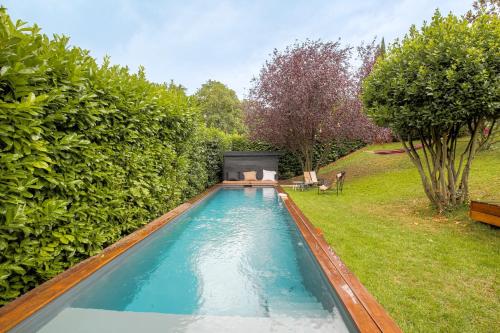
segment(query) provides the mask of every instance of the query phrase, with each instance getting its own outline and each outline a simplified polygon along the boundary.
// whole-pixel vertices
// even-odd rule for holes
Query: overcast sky
[[[473,1],[459,0],[411,0],[391,1],[387,0],[315,1],[311,0],[297,1],[259,1],[117,0],[0,0],[14,20],[21,19],[30,23],[37,23],[46,34],[64,34],[70,36],[72,44],[91,50],[91,54],[100,61],[105,54],[110,56],[113,64],[127,65],[135,72],[139,65],[144,65],[149,79],[156,82],[166,82],[172,80],[188,88],[189,93],[195,92],[201,84],[209,79],[219,80],[235,90],[240,97],[244,97],[250,85],[250,80],[257,75],[262,65],[274,48],[282,49],[296,40],[317,39],[336,41],[340,39],[344,45],[356,45],[363,41],[370,41],[376,36],[385,38],[386,42],[403,37],[412,24],[421,25],[424,20],[430,20],[435,9],[439,8],[442,13],[452,12],[459,15],[467,11]]]

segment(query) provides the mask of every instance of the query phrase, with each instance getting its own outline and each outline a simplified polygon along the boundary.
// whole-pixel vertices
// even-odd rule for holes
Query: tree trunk
[[[328,142],[330,143],[322,144],[322,149],[321,151],[318,159],[316,165],[314,165],[314,170],[317,174],[319,172],[319,168],[322,166],[325,161],[326,158],[331,151],[334,142],[332,141]]]
[[[304,172],[313,170],[313,155],[314,147],[308,146],[303,146],[300,151],[302,168]]]
[[[468,180],[472,161],[477,150],[477,142],[483,120],[477,120],[469,124],[470,138],[464,151],[460,156],[460,160],[457,162],[456,153],[459,130],[460,126],[452,126],[446,131],[431,128],[428,132],[420,132],[419,137],[423,149],[419,152],[415,146],[414,142],[414,138],[409,135],[400,139],[413,164],[417,167],[424,189],[426,195],[439,212],[446,210],[465,203],[468,199]]]
[[[490,149],[494,144],[498,143],[498,126],[497,119],[494,119],[488,127],[486,123],[481,129],[480,127],[479,132],[478,147],[477,151],[484,151]]]

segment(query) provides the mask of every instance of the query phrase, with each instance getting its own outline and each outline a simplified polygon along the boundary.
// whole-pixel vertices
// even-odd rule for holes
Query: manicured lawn
[[[500,230],[468,219],[466,207],[456,212],[442,216],[436,215],[429,205],[421,186],[418,173],[405,154],[391,155],[370,154],[370,150],[400,148],[399,144],[368,146],[321,170],[320,176],[327,177],[340,170],[347,170],[347,177],[343,194],[337,197],[334,193],[319,195],[313,190],[303,192],[287,190],[292,198],[315,225],[323,230],[325,238],[348,266],[368,289],[389,312],[405,332],[494,332],[500,325]],[[500,201],[500,148],[496,150],[480,153],[474,161],[470,182],[472,199]]]

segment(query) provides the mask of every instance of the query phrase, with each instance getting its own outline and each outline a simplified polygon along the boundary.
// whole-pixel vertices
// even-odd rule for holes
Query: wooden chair
[[[344,171],[340,171],[342,172],[337,173],[335,177],[335,181],[333,182],[328,180],[325,180],[325,181],[322,185],[318,186],[318,194],[322,193],[326,193],[327,191],[332,189],[334,183],[336,184],[336,192],[338,196],[339,192],[342,193],[346,172]]]
[[[318,185],[318,186],[323,184],[324,180],[322,179],[318,179],[318,178],[315,171],[310,171],[310,175],[313,185]]]
[[[307,186],[319,186],[321,183],[322,185],[322,180],[318,180],[317,176],[315,171],[307,171],[305,172],[304,173],[304,184]]]
[[[339,189],[341,193],[342,193],[344,182],[346,176],[346,172],[344,171],[340,171],[342,172],[337,173],[336,178],[336,184],[337,196],[339,192]]]
[[[305,171],[304,174],[304,184],[305,186],[309,186],[313,185],[313,179],[312,181],[311,175],[309,171]]]

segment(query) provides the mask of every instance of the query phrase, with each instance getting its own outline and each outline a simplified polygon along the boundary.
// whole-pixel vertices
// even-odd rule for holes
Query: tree
[[[386,52],[385,38],[384,40],[383,36],[379,47],[379,55],[382,57],[384,57]]]
[[[349,112],[350,116],[350,127],[357,133],[356,136],[365,142],[376,143],[380,143],[391,142],[393,138],[391,130],[387,128],[378,126],[363,112],[363,105],[361,100],[362,86],[363,81],[371,72],[375,63],[378,58],[384,57],[385,53],[385,43],[383,38],[378,46],[375,38],[369,43],[363,43],[357,48],[358,57],[361,63],[354,73],[353,82],[354,91],[350,100]]]
[[[474,7],[463,16],[471,23],[483,14],[494,15],[498,16],[500,11],[500,0],[475,0],[472,5]]]
[[[246,107],[246,122],[252,138],[269,143],[281,148],[288,149],[299,157],[303,170],[313,170],[313,151],[315,144],[330,142],[341,135],[343,125],[337,121],[336,114],[346,107],[351,85],[348,60],[350,50],[346,48],[341,48],[339,43],[314,41],[307,40],[306,42],[289,46],[282,53],[275,49],[271,60],[266,62],[261,71],[259,78],[254,79]]]
[[[418,169],[426,195],[433,204],[441,211],[468,201],[469,187],[468,182],[471,165],[476,152],[479,133],[486,121],[495,121],[500,115],[498,98],[500,90],[500,58],[498,52],[500,48],[500,23],[497,15],[481,15],[472,23],[452,15],[443,18],[437,10],[430,24],[425,24],[419,31],[413,26],[401,43],[397,42],[391,46],[382,61],[378,61],[364,83],[363,98],[367,111],[379,124],[388,125],[400,139],[412,161]],[[463,145],[458,142],[460,128],[465,126],[471,135]],[[416,142],[422,143],[422,151],[417,151]]]
[[[241,103],[238,98],[235,92],[222,83],[214,80],[209,80],[195,93],[194,97],[196,102],[200,108],[207,127],[217,128],[227,133],[241,133],[245,132],[243,121],[243,115]]]
[[[500,16],[500,0],[477,0],[472,3],[473,8],[467,12],[463,17],[472,23],[479,17],[483,14]],[[489,121],[485,122],[483,128],[480,130],[478,148],[479,151],[488,149],[492,147],[500,141],[500,136],[498,130],[498,122],[494,121]]]

